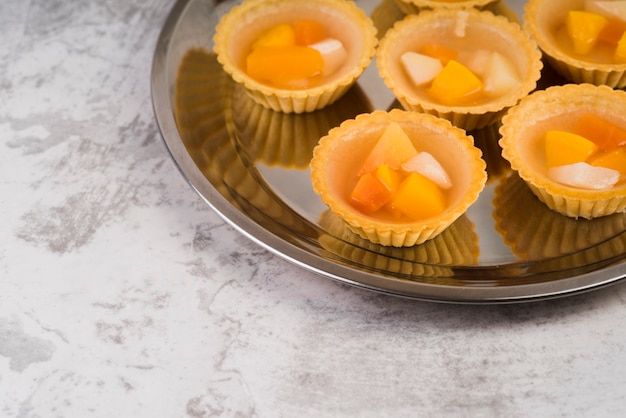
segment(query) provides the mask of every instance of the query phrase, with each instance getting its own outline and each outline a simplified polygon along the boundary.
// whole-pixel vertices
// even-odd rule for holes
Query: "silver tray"
[[[151,80],[154,111],[166,145],[184,177],[208,205],[239,231],[270,251],[304,268],[340,282],[391,295],[422,300],[459,303],[504,303],[530,301],[566,296],[618,282],[626,277],[626,213],[590,221],[570,219],[552,212],[539,202],[499,155],[497,126],[472,132],[488,163],[489,182],[479,199],[463,217],[437,238],[413,248],[388,248],[372,244],[354,235],[329,212],[312,190],[309,179],[308,163],[317,140],[332,127],[357,114],[377,109],[390,109],[399,105],[379,77],[374,62],[344,98],[326,109],[306,115],[286,115],[267,110],[253,103],[224,73],[211,52],[213,30],[220,17],[238,1],[178,0],[163,26],[155,51]],[[382,34],[401,15],[393,0],[356,2],[371,15]],[[523,1],[501,2],[494,10],[515,19],[521,13]],[[540,87],[561,82],[548,68],[542,76]]]

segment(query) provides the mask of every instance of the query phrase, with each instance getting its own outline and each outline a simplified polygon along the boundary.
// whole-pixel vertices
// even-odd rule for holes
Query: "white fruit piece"
[[[309,46],[315,49],[321,53],[324,63],[324,67],[322,71],[322,75],[326,76],[334,73],[344,64],[348,54],[340,40],[329,38]]]
[[[415,85],[420,86],[428,83],[434,79],[439,73],[442,70],[443,66],[440,60],[426,55],[410,51],[404,53],[401,57],[401,61],[407,73]]]
[[[494,96],[500,96],[505,94],[518,86],[520,81],[517,70],[511,61],[503,55],[497,52],[493,52],[489,58],[486,70],[483,77],[484,87],[485,92]]]
[[[620,19],[621,20],[626,21],[626,0],[605,1],[591,0],[586,0],[584,3],[584,9],[587,11],[596,13],[604,16],[610,18]]]
[[[493,52],[488,50],[482,49],[477,49],[479,50],[463,52],[465,51],[459,53],[458,61],[465,65],[468,68],[475,74],[481,77],[483,77],[487,69],[489,60]]]
[[[401,167],[405,172],[416,172],[426,177],[443,189],[449,189],[452,185],[451,179],[446,171],[436,159],[429,152],[421,152],[403,163]]]
[[[603,167],[596,167],[584,162],[579,162],[573,164],[554,167],[550,168],[548,172],[549,177],[553,180],[563,184],[575,187],[598,190],[607,189],[612,187],[620,180],[620,173],[619,171]]]

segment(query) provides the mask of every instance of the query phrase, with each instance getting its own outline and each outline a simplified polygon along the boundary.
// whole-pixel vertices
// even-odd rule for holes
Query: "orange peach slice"
[[[380,209],[384,205],[392,199],[392,192],[387,188],[385,184],[378,179],[373,173],[369,172],[359,178],[355,187],[351,193],[350,198],[355,205],[362,211],[365,213],[373,213]]]
[[[384,163],[391,168],[397,170],[401,168],[402,163],[416,155],[417,151],[409,137],[404,131],[399,124],[392,122],[386,128],[374,147],[370,152],[361,167],[357,173],[357,177],[366,173],[374,171]]]
[[[568,12],[566,23],[567,32],[573,44],[574,49],[577,54],[584,55],[589,54],[594,47],[598,40],[600,33],[608,22],[607,18],[596,13],[578,10],[572,10]]]
[[[272,47],[274,46],[260,46],[255,49],[247,56],[247,71],[249,76],[257,80],[271,83],[277,85],[285,85],[294,80],[305,79],[321,73],[324,63],[322,56],[319,51],[312,48],[300,46]]]
[[[428,92],[435,100],[445,105],[453,106],[464,105],[478,99],[483,94],[483,82],[470,70],[462,64],[455,60],[450,60],[437,76],[434,79]]]
[[[406,179],[402,182],[392,202],[393,207],[414,220],[419,220],[429,218],[438,215],[444,211],[446,206],[445,197],[439,187],[432,181],[418,173],[414,172],[408,175]]]
[[[591,141],[579,135],[569,132],[564,131],[550,130],[545,133],[545,149],[546,163],[547,167],[563,166],[585,161],[589,157],[597,151],[599,147]]]
[[[588,139],[598,145],[601,150],[606,151],[610,151],[622,146],[626,145],[626,130],[619,127],[592,113],[589,113],[582,116],[578,121],[573,131],[576,134]]]

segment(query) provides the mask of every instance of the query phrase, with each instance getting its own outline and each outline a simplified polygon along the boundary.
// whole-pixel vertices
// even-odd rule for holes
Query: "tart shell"
[[[290,113],[302,113],[318,110],[338,100],[356,81],[371,61],[377,44],[376,29],[370,18],[352,1],[336,0],[246,0],[239,5],[232,8],[218,23],[214,37],[214,50],[225,71],[238,83],[244,86],[249,95],[258,103],[272,110]],[[295,21],[304,17],[325,23],[330,37],[340,40],[349,54],[342,67],[333,74],[329,76],[318,86],[301,90],[281,89],[262,83],[248,76],[245,70],[245,58],[249,51],[249,45],[264,31],[280,23]]]
[[[397,23],[385,35],[381,41],[377,53],[376,59],[380,75],[405,109],[432,114],[451,121],[454,125],[467,130],[479,129],[497,122],[507,110],[535,88],[540,77],[542,67],[541,54],[535,42],[515,23],[502,16],[497,16],[488,11],[466,10],[438,10],[422,12],[418,15],[409,15]],[[402,66],[400,57],[407,51],[418,51],[421,46],[434,40],[444,45],[448,43],[457,50],[484,44],[491,50],[499,52],[509,59],[519,71],[522,81],[517,87],[503,96],[493,98],[476,105],[460,106],[449,106],[443,105],[430,98],[425,88],[414,85]],[[458,36],[460,29],[464,36]]]
[[[435,237],[447,228],[457,219],[476,201],[486,182],[485,162],[481,159],[482,152],[473,145],[473,138],[460,129],[451,125],[449,121],[426,114],[393,109],[389,112],[381,111],[358,115],[355,119],[349,119],[323,137],[315,148],[311,165],[311,176],[313,188],[330,210],[343,219],[352,231],[371,242],[388,246],[404,247],[419,244]],[[453,186],[448,195],[447,209],[439,215],[420,221],[402,223],[366,215],[356,209],[349,201],[349,189],[356,180],[356,171],[385,129],[392,122],[398,123],[411,139],[418,150],[430,152],[450,175]]]
[[[500,130],[501,138],[499,143],[503,150],[502,156],[510,162],[511,166],[528,185],[535,195],[550,208],[564,215],[576,218],[580,217],[589,219],[626,211],[626,182],[622,181],[612,188],[604,190],[590,190],[566,186],[552,180],[548,177],[541,145],[539,143],[547,129],[571,129],[579,117],[586,113],[593,113],[621,127],[626,129],[626,92],[612,89],[606,86],[596,86],[589,84],[569,84],[562,86],[556,86],[532,93],[504,116]]]
[[[605,63],[596,63],[570,54],[563,49],[556,38],[555,33],[565,20],[568,11],[576,9],[582,10],[584,6],[584,0],[531,0],[525,5],[524,20],[525,30],[533,37],[542,51],[548,64],[563,77],[573,83],[587,83],[597,85],[607,85],[614,88],[621,88],[626,87],[626,63],[621,64]]]

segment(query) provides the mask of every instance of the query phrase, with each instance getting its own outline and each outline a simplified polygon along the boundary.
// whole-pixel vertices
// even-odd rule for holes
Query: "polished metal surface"
[[[626,213],[590,221],[570,219],[552,212],[539,202],[499,155],[497,126],[471,132],[483,152],[488,165],[489,181],[478,201],[468,212],[440,236],[422,245],[410,248],[387,248],[372,244],[354,235],[328,211],[311,188],[308,169],[311,152],[318,139],[334,126],[362,112],[398,107],[392,95],[379,78],[374,62],[344,98],[326,109],[306,115],[286,115],[267,110],[255,104],[224,73],[211,51],[213,30],[219,18],[237,2],[212,3],[205,0],[179,0],[173,8],[162,30],[155,52],[152,77],[154,111],[166,145],[184,177],[208,205],[238,230],[265,248],[304,268],[341,282],[392,295],[422,300],[459,303],[511,303],[567,296],[617,282],[626,277]],[[356,2],[372,16],[381,33],[401,16],[392,0]],[[516,18],[522,10],[522,1],[509,1],[498,6],[497,12]],[[540,84],[544,86],[561,82],[547,69]]]

